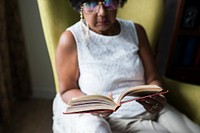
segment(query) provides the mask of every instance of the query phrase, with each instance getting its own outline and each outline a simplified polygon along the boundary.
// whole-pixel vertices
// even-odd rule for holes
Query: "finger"
[[[99,116],[99,113],[94,112],[90,113],[95,116]]]
[[[159,95],[161,96],[156,96],[151,98],[162,104],[165,103],[166,103],[166,99],[163,95]]]
[[[161,104],[158,102],[157,102],[151,98],[148,98],[144,100],[138,100],[136,101],[143,105],[144,108],[150,113],[156,113],[160,111],[163,107],[162,104]]]
[[[146,101],[137,100],[137,102],[143,105],[143,106],[147,111],[151,109],[152,105],[148,103],[150,102]]]
[[[156,104],[157,102],[155,99],[151,98],[145,98],[143,101],[148,104],[152,106]]]
[[[153,108],[159,111],[164,107],[165,103],[165,99],[160,98],[162,97],[156,96],[158,97],[147,98],[149,99],[145,101],[147,102],[148,101],[150,105],[152,105]]]
[[[93,112],[90,114],[97,116],[103,117],[107,117],[113,112],[109,111],[95,111],[97,112]]]
[[[113,100],[113,96],[112,92],[110,92],[109,91],[108,96],[111,100]]]

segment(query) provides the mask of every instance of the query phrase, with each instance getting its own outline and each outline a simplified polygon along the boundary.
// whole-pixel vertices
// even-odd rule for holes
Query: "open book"
[[[66,112],[63,113],[65,114],[84,113],[88,112],[103,111],[113,112],[117,110],[122,104],[136,100],[143,99],[148,97],[152,97],[157,95],[161,95],[167,93],[168,91],[169,90],[164,91],[163,89],[156,85],[140,85],[128,89],[123,92],[116,101],[114,101],[108,97],[107,96],[99,95],[87,95],[71,99],[68,103],[69,106],[67,107]],[[134,98],[129,100],[125,101],[122,99],[126,96],[134,96]]]

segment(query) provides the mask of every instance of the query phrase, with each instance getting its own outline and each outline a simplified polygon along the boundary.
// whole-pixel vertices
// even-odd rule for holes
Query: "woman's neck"
[[[101,33],[101,34],[110,36],[117,35],[121,32],[119,31],[121,31],[119,22],[116,20],[113,24],[108,30]]]

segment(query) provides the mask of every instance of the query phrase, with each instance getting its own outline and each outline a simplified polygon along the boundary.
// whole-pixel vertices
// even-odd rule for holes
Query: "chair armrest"
[[[166,95],[168,102],[180,111],[186,115],[195,122],[199,124],[200,126],[200,90],[200,86],[198,85],[196,85],[185,83],[178,81],[173,80],[168,78],[164,78],[166,85],[167,89],[169,89],[169,94]]]

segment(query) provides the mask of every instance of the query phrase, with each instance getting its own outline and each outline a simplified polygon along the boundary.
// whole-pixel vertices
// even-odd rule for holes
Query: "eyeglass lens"
[[[96,13],[94,12],[98,11],[99,7],[99,1],[92,1],[88,2],[85,2],[83,5],[83,9],[88,13]],[[103,3],[103,4],[106,9],[106,10],[110,11],[115,10],[117,9],[119,4],[118,0],[105,0]]]

